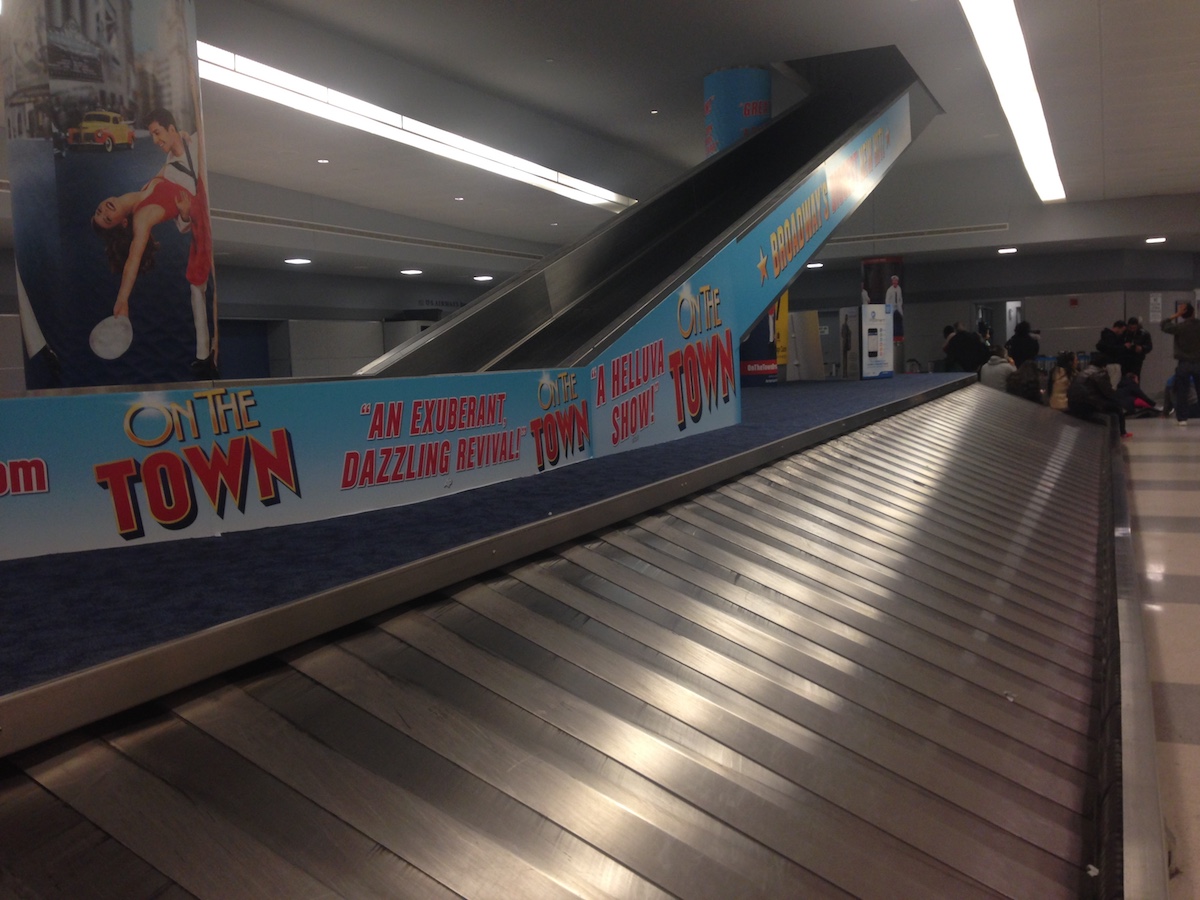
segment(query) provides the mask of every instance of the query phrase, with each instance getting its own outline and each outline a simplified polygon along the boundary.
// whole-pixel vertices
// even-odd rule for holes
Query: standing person
[[[1006,343],[1006,348],[1013,361],[1015,366],[1020,367],[1024,362],[1036,359],[1040,351],[1040,342],[1032,330],[1029,321],[1020,321],[1015,327],[1013,337]]]
[[[943,345],[946,371],[951,372],[978,372],[980,368],[989,357],[990,353],[977,333],[965,330],[962,323],[956,323]]]
[[[1120,374],[1120,361],[1127,351],[1126,324],[1123,319],[1118,319],[1108,328],[1102,330],[1095,349],[1107,358],[1110,381],[1113,387],[1119,382]]]
[[[176,227],[183,232],[192,232],[186,274],[190,289],[190,298],[196,334],[196,355],[189,368],[198,379],[214,379],[218,377],[209,330],[206,294],[212,267],[212,245],[207,193],[203,177],[204,167],[202,144],[198,134],[191,134],[179,130],[174,116],[168,109],[156,108],[147,117],[147,126],[155,145],[167,155],[159,177],[180,187],[191,196],[190,211],[176,218]]]
[[[1131,373],[1140,379],[1143,364],[1146,356],[1153,348],[1151,334],[1141,327],[1140,319],[1135,316],[1128,319],[1125,332],[1126,348],[1120,359],[1122,377]]]
[[[1200,394],[1200,322],[1195,317],[1195,309],[1192,303],[1186,303],[1173,315],[1163,320],[1160,326],[1163,332],[1174,335],[1173,355],[1176,361],[1176,370],[1174,378],[1175,410],[1178,425],[1185,426],[1188,421],[1188,402],[1189,388],[1194,386]]]
[[[895,341],[902,341],[904,336],[903,315],[903,295],[898,276],[892,275],[890,281],[890,285],[886,292],[885,303],[893,306],[893,337]]]

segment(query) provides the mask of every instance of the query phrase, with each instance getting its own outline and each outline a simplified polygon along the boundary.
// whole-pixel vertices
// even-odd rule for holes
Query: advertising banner
[[[0,421],[21,426],[0,428],[0,559],[218,534],[322,519],[411,503],[564,466],[591,457],[590,415],[584,371],[553,371],[261,386],[0,400]]]
[[[740,342],[747,330],[789,285],[827,237],[870,193],[912,138],[907,94],[835,152],[745,233],[717,249],[699,269],[684,277],[646,315],[616,341],[592,372],[597,427],[595,449],[597,457],[627,448],[632,443],[651,444],[740,422],[740,406],[737,398]],[[611,387],[615,366],[625,372],[630,359],[647,360],[627,389],[640,397],[636,418],[630,419],[624,409],[613,409],[614,402],[631,400]],[[612,422],[603,421],[611,411]]]
[[[887,304],[868,304],[861,307],[860,319],[862,356],[861,371],[861,379],[890,378],[894,375],[892,320],[892,307]]]
[[[771,119],[771,75],[769,70],[761,67],[744,67],[718,70],[705,76],[704,86],[705,146],[706,156],[719,152],[763,127]]]
[[[0,60],[3,67],[16,260],[28,389],[169,382],[216,378],[216,309],[192,0],[80,0],[76,2],[12,0],[5,5]]]

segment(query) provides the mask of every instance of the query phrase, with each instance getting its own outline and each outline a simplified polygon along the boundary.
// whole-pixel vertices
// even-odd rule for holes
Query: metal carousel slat
[[[970,389],[940,398],[702,493],[298,647],[73,737],[20,755],[0,776],[0,894],[83,897],[104,894],[33,879],[34,867],[64,859],[90,877],[121,871],[120,896],[519,898],[1071,898],[1083,893],[1092,856],[1093,756],[1099,687],[1095,667],[1100,552],[1099,516],[1104,435],[1000,392]],[[1005,466],[1022,490],[978,474]],[[1078,526],[1051,543],[1067,509]]]
[[[86,897],[101,886],[102,895],[130,900],[180,900],[191,895],[62,800],[16,768],[0,763],[0,883],[0,896],[18,898],[55,897]]]
[[[813,519],[783,511],[777,505],[766,502],[748,502],[738,495],[720,489],[695,500],[697,506],[720,517],[723,522],[747,525],[759,536],[786,543],[796,532],[806,535],[806,543],[815,548],[829,548],[821,554],[827,559],[846,560],[856,571],[868,564],[872,566],[873,576],[896,589],[902,588],[920,595],[925,604],[957,619],[979,622],[998,638],[1025,648],[1044,658],[1053,652],[1056,662],[1082,675],[1090,671],[1090,655],[1082,651],[1091,649],[1091,636],[1072,629],[1057,627],[1043,617],[1014,606],[1004,597],[970,588],[977,587],[947,574],[908,553],[888,548],[883,534],[870,532],[861,535],[829,529]]]
[[[211,809],[198,805],[174,786],[159,780],[102,740],[95,739],[70,749],[62,756],[29,765],[26,772],[50,792],[72,806],[100,828],[190,892],[205,897],[253,898],[282,893],[295,898],[335,898],[336,893],[296,866],[281,857]]]
[[[658,558],[663,567],[648,571],[637,562],[654,558],[653,552],[633,544],[633,553],[616,561],[603,554],[603,548],[572,547],[564,555],[571,561],[629,592],[625,597],[610,597],[673,632],[685,634],[730,656],[766,670],[790,684],[802,679],[825,687],[835,695],[883,717],[975,763],[1043,795],[1057,806],[1079,811],[1081,774],[973,719],[954,712],[905,683],[888,677],[886,665],[879,671],[867,667],[872,661],[872,641],[860,633],[855,640],[820,634],[818,627],[807,627],[805,636],[774,624],[780,609],[735,586],[704,582],[704,587],[670,576],[670,559]],[[603,590],[589,581],[588,590]],[[955,726],[946,728],[948,714]],[[708,594],[708,603],[698,598]]]
[[[487,630],[474,630],[475,643],[438,628],[426,616],[406,616],[386,623],[383,627],[538,714],[693,805],[796,864],[805,876],[786,888],[794,896],[883,896],[898,890],[902,896],[995,896],[954,871],[733,749],[702,734],[699,741],[687,734],[692,727],[629,694],[606,693],[598,683],[591,694],[564,670],[569,664],[560,657],[551,662],[555,673],[530,664],[534,654],[522,653],[524,667],[501,659],[486,642]],[[667,694],[684,692],[662,681],[642,677],[648,686]],[[724,897],[723,893],[706,891],[697,896]],[[559,687],[556,677],[570,687]],[[584,648],[584,656],[596,656]]]
[[[1040,581],[1034,582],[1016,571],[984,571],[964,558],[960,547],[901,521],[897,517],[876,514],[846,498],[837,499],[809,489],[803,481],[790,477],[777,466],[725,489],[726,493],[764,503],[802,509],[805,515],[825,527],[850,534],[871,533],[873,540],[986,592],[989,600],[1001,590],[1001,598],[1087,633],[1093,623],[1087,615],[1075,608],[1078,592],[1078,584],[1069,592]]]
[[[1064,858],[1073,860],[1080,850],[1067,811],[1024,791],[1022,787],[916,738],[904,728],[849,704],[841,697],[815,683],[788,677],[786,670],[754,666],[686,638],[548,572],[549,565],[525,566],[512,574],[521,581],[628,638],[732,691],[727,697],[752,715],[754,707],[738,702],[743,695],[769,715],[773,713],[819,737],[851,752],[852,756],[886,769],[927,791],[979,815],[985,815],[1007,829]],[[905,804],[910,810],[921,803]]]
[[[407,898],[450,898],[453,894],[372,840],[216,740],[174,716],[167,714],[105,737],[111,745],[162,780],[173,785],[195,801],[212,808],[285,859],[304,869],[343,896],[392,897],[400,890]]]
[[[922,501],[924,514],[944,517],[956,526],[967,525],[976,531],[1002,535],[1000,542],[1006,550],[1019,552],[1029,545],[1019,540],[1014,546],[1010,533],[1014,523],[1012,495],[1000,495],[979,482],[983,480],[977,473],[938,467],[907,465],[905,455],[888,454],[864,441],[852,444],[845,438],[840,447],[831,448],[827,457],[819,455],[813,460],[834,467],[844,467],[847,475],[857,481],[862,477],[872,478],[881,494],[886,497],[894,485]],[[1093,550],[1086,536],[1067,528],[1058,537],[1064,547],[1073,551],[1063,555],[1088,557]],[[1073,510],[1083,522],[1095,521],[1089,509]],[[1046,497],[1040,495],[1028,498],[1043,508],[1049,504]],[[943,452],[961,452],[961,447]]]
[[[830,493],[846,502],[895,519],[906,527],[922,529],[966,562],[972,562],[994,573],[1011,576],[1017,573],[1031,588],[1042,583],[1075,597],[1088,597],[1095,586],[1095,573],[1085,569],[1094,552],[1065,554],[1053,542],[1057,537],[1058,523],[1048,524],[1046,533],[1018,546],[1013,544],[1010,526],[984,525],[969,516],[958,515],[943,502],[920,496],[902,480],[889,481],[873,470],[850,473],[832,461],[820,464],[800,456],[785,461],[777,467],[792,477],[808,482],[814,490]],[[1069,604],[1086,615],[1090,608],[1085,600]]]
[[[1006,696],[1079,733],[1087,732],[1088,711],[1083,703],[1063,691],[1070,686],[1057,677],[1057,685],[1046,685],[1039,678],[1057,676],[1050,662],[1019,654],[1017,648],[1000,646],[983,631],[925,608],[911,596],[893,591],[850,569],[826,565],[818,556],[796,556],[777,546],[765,547],[759,540],[732,528],[725,527],[682,507],[673,510],[673,521],[660,520],[653,525],[654,533],[674,539],[683,535],[693,536],[709,555],[727,562],[734,570],[757,565],[788,578],[799,576],[838,591],[837,599],[867,616],[883,612],[918,630],[919,639],[928,636],[941,643],[935,653],[943,653],[946,646],[970,649],[969,657],[947,662],[959,673],[990,690]]]

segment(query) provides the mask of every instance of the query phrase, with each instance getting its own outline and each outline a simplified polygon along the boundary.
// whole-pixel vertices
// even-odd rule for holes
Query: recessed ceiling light
[[[1165,243],[1167,239],[1163,236],[1148,237],[1145,242],[1148,244],[1152,244]]]
[[[1013,247],[1006,248],[1000,248],[997,252],[1002,255],[1014,254],[1017,252],[1017,248]]]
[[[659,110],[657,109],[652,109],[650,112],[651,115],[657,115],[659,114]]]
[[[457,196],[453,199],[458,202],[464,201],[466,199],[462,196]]]
[[[473,277],[473,280],[477,282],[488,282],[492,281],[494,277],[490,275],[478,275]]]
[[[287,264],[299,266],[311,264],[312,260],[308,258],[298,257],[294,257],[292,258],[288,258],[283,261]]]
[[[812,269],[816,269],[823,268],[824,264],[820,262],[811,262],[806,265],[806,268]]]
[[[400,271],[400,274],[407,276],[415,276],[423,274],[423,270],[415,268],[409,268]]]
[[[329,159],[321,158],[317,160],[318,164],[327,164],[331,161]]]

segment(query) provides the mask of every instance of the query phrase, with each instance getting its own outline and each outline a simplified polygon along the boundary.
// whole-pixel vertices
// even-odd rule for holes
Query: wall
[[[24,375],[24,362],[22,340],[19,318],[16,314],[0,314],[0,392],[7,391],[16,392],[23,391],[25,386]]]

